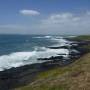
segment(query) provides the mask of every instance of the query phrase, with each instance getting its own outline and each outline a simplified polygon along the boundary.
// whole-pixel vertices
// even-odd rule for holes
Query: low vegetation
[[[90,90],[90,53],[88,53],[86,54],[77,60],[73,63],[67,66],[63,67],[56,67],[50,70],[43,72],[39,73],[36,77],[36,80],[28,85],[26,86],[21,87],[17,89],[14,90]],[[76,37],[76,39],[81,40],[90,40],[90,36],[80,36]],[[87,46],[83,46],[85,47],[88,48],[86,47],[90,48],[90,44],[89,46],[85,45]]]
[[[36,80],[30,84],[26,86],[22,87],[18,89],[14,89],[17,90],[90,90],[90,53],[89,53],[85,55],[75,62],[68,66],[60,68],[58,67],[59,68],[55,68],[51,70],[43,72],[38,75]]]
[[[74,40],[90,40],[90,35],[83,35],[79,36],[72,38]]]
[[[90,50],[90,40],[90,35],[80,35],[82,36],[78,36],[76,37],[70,38],[70,40],[81,41],[88,41],[89,43],[88,45],[85,45],[82,47]]]

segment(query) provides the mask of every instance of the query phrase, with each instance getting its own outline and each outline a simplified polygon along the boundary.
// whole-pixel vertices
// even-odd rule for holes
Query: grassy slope
[[[89,40],[90,42],[90,35],[83,35],[79,36],[71,39],[74,40],[83,40],[88,41]],[[90,44],[85,46],[83,47],[89,49],[90,49]]]
[[[51,70],[45,71],[46,72],[42,72],[36,77],[37,79],[35,81],[28,85],[14,90],[90,90],[90,53],[89,53],[85,55],[78,60],[74,63],[73,63],[68,66],[60,68],[58,67]],[[85,39],[83,40],[87,40],[87,36],[80,36],[77,38],[81,38],[81,37]],[[89,35],[88,37],[90,38]],[[90,40],[89,38],[88,40]]]
[[[78,40],[90,40],[90,35],[80,35],[82,36],[78,36],[71,39]]]

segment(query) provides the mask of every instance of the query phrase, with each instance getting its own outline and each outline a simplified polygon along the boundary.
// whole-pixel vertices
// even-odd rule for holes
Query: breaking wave
[[[32,37],[35,38],[52,38],[52,36],[38,36],[36,37]]]
[[[57,56],[58,54],[62,54],[64,58],[65,57],[68,57],[69,51],[68,49],[52,49],[44,47],[42,47],[34,46],[34,50],[32,51],[28,51],[16,52],[10,53],[12,54],[4,55],[0,56],[0,71],[2,71],[6,69],[9,69],[13,67],[17,67],[22,66],[28,64],[41,63],[45,61],[36,60],[39,58],[48,58],[52,56]],[[55,43],[55,46],[60,45],[59,46],[65,45],[70,42],[66,40],[61,37],[56,37],[48,36],[44,36],[42,37],[34,37],[37,38],[46,38],[50,39],[50,40],[55,42],[56,40],[57,44],[57,45]]]
[[[35,51],[37,50],[30,52],[18,52],[12,53],[8,55],[4,55],[0,56],[0,71],[3,71],[5,69],[9,69],[9,68],[22,66],[27,64],[40,63],[43,61],[38,61],[37,58],[46,58],[47,57],[48,58],[52,56],[55,56],[59,54],[67,54],[68,56],[68,52],[69,53],[67,49],[56,49],[58,50],[51,49],[47,49],[43,48],[43,51]]]

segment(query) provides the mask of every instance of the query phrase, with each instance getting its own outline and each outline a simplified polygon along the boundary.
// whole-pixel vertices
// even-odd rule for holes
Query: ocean
[[[45,35],[0,35],[0,71],[2,71],[6,69],[9,69],[13,67],[17,67],[22,66],[28,64],[41,63],[45,61],[36,60],[39,58],[48,58],[52,56],[57,56],[59,54],[67,54],[62,56],[67,57],[68,57],[69,50],[67,49],[51,49],[47,47],[54,46],[62,46],[70,43],[70,41],[68,41],[61,36],[57,35],[47,35],[49,36]]]

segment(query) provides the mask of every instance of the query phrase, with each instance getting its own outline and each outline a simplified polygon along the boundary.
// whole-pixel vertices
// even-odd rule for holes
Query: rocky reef
[[[0,71],[0,90],[10,90],[10,89],[25,85],[33,81],[35,77],[37,74],[37,73],[41,72],[45,70],[47,70],[54,67],[60,66],[62,67],[69,64],[73,62],[78,58],[84,54],[88,53],[89,51],[90,50],[85,48],[82,46],[89,45],[90,45],[90,41],[75,41],[75,42],[70,44],[70,46],[66,45],[68,46],[51,47],[49,47],[47,48],[54,49],[61,49],[59,48],[69,49],[68,59],[62,56],[67,54],[59,54],[56,56],[52,56],[48,58],[47,57],[45,58],[38,58],[38,60],[42,60],[45,62],[41,63],[38,63],[30,65],[27,65],[15,68],[7,69],[9,70]]]

